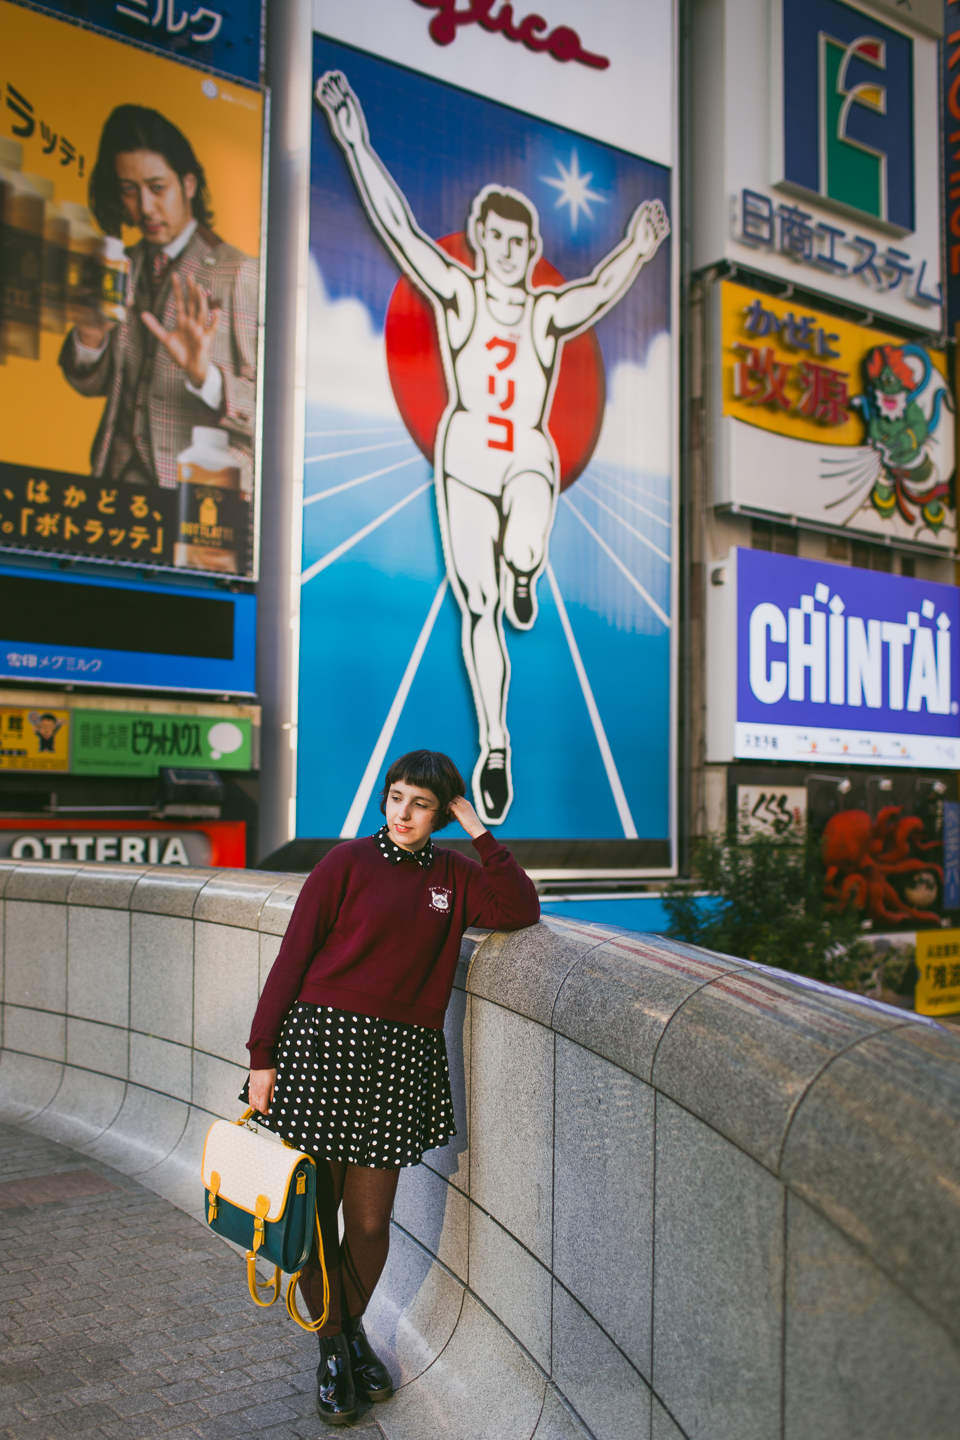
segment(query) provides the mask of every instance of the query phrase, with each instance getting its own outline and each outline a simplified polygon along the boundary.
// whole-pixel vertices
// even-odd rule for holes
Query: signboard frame
[[[909,340],[881,328],[828,314],[802,295],[776,296],[741,273],[735,278],[719,278],[710,287],[707,308],[709,354],[708,422],[712,455],[712,502],[718,507],[761,516],[779,516],[821,533],[860,538],[946,559],[954,558],[957,542],[956,479],[957,421],[946,353],[923,339]],[[920,460],[917,471],[890,463],[886,433],[871,439],[871,425],[889,432],[896,426],[874,421],[880,385],[865,372],[871,358],[879,372],[892,364],[919,383],[925,364],[927,370],[914,397],[909,378],[894,381],[901,398],[933,425],[910,463]],[[743,372],[742,390],[781,392],[768,407],[735,396],[738,370]],[[734,341],[733,318],[749,302],[757,315],[742,319]],[[846,422],[830,426],[823,420],[830,408],[846,413]],[[915,488],[909,476],[930,470],[924,483]],[[906,430],[913,419],[905,409],[899,426]],[[882,512],[872,495],[889,497]],[[938,493],[932,510],[925,499]]]
[[[386,7],[378,0],[347,6],[338,0],[320,0],[314,7],[315,34],[363,48],[364,55],[397,61],[424,76],[436,75],[460,88],[542,118],[556,112],[568,124],[569,107],[558,105],[564,78],[552,56],[529,54],[517,47],[502,48],[502,41],[478,28],[456,36],[456,43],[440,48],[427,37],[428,15],[415,5]],[[673,562],[669,582],[671,624],[670,633],[666,840],[655,842],[659,852],[654,856],[650,843],[632,839],[570,838],[555,830],[545,832],[550,839],[524,834],[525,865],[537,876],[668,875],[676,871],[677,655],[677,503],[679,491],[679,346],[672,342],[669,368],[669,400],[673,416],[669,437],[672,516],[669,534]],[[677,13],[672,5],[669,25],[670,64],[658,80],[657,103],[666,96],[656,141],[655,163],[669,165],[671,214],[678,215],[676,71],[677,51]],[[679,302],[679,235],[675,226],[670,243],[669,315],[672,341],[678,338]],[[395,717],[381,754],[379,745],[370,759],[361,813],[366,810],[379,774],[396,745],[393,740]],[[609,105],[598,108],[593,134],[624,148],[624,136],[611,134]],[[611,6],[603,20],[608,36],[629,13],[634,17],[635,7]],[[560,17],[560,6],[546,5],[545,24],[550,28]],[[598,72],[584,71],[583,85],[595,95]],[[297,830],[304,835],[305,796],[301,786]],[[577,132],[591,136],[591,124],[577,119]],[[584,47],[602,49],[587,34],[584,24]],[[527,79],[523,86],[515,84],[518,65]],[[552,88],[552,101],[541,103],[544,87]],[[356,796],[345,826],[359,803]],[[302,685],[298,704],[305,709]],[[373,22],[382,12],[383,26]],[[397,29],[404,30],[398,45]],[[358,833],[344,828],[342,835]],[[300,629],[305,629],[301,610]]]
[[[0,464],[0,554],[60,554],[72,560],[200,578],[213,573],[253,584],[258,579],[262,465],[263,368],[269,163],[269,94],[259,81],[265,11],[259,9],[257,78],[201,79],[204,68],[161,46],[137,44],[110,26],[85,24],[81,16],[14,0],[1,1],[50,36],[39,48],[49,68],[56,41],[67,35],[94,52],[109,76],[135,69],[145,114],[172,87],[171,116],[159,115],[184,140],[174,120],[187,128],[206,160],[218,213],[207,209],[178,267],[209,289],[220,318],[213,337],[213,367],[225,375],[218,402],[162,381],[162,366],[183,363],[153,352],[137,404],[151,413],[146,438],[153,461],[137,460],[148,472],[139,488],[91,473],[108,465],[115,444],[117,396],[103,359],[70,359],[61,337],[76,329],[80,291],[93,293],[101,283],[97,225],[87,208],[89,178],[106,129],[88,133],[82,157],[73,143],[65,151],[73,170],[50,169],[49,147],[38,149],[41,130],[57,140],[43,96],[23,97],[3,128],[33,147],[22,159],[23,184],[40,207],[43,252],[58,253],[57,225],[70,231],[67,274],[80,273],[72,253],[81,248],[87,279],[76,293],[67,286],[59,318],[30,321],[40,338],[29,341],[35,384],[10,370],[24,365],[16,356],[5,365],[5,402],[25,416],[21,429],[46,438],[6,444]],[[228,453],[207,466],[216,477],[201,491],[191,435],[197,427],[229,437]],[[124,219],[122,233],[129,254],[124,288],[135,301],[147,285],[139,229]],[[243,164],[255,170],[259,210],[256,221],[225,178]],[[58,398],[62,413],[59,426],[39,426],[33,418],[40,380]],[[129,315],[107,339],[107,360],[136,340]],[[170,281],[155,301],[166,330],[176,327]],[[132,99],[126,82],[105,83],[106,94],[115,93],[114,115]],[[256,141],[243,130],[249,110],[256,110]],[[213,234],[209,226],[218,216],[225,235]],[[88,464],[86,450],[92,443],[97,459]],[[133,513],[117,517],[118,501]],[[255,258],[259,274],[251,279],[250,262]],[[199,199],[189,200],[197,220]],[[99,424],[99,404],[108,401]]]
[[[783,188],[783,169],[778,156],[783,126],[782,7],[786,0],[715,0],[692,28],[692,183],[699,200],[692,240],[692,268],[697,272],[722,261],[769,275],[784,285],[793,285],[824,294],[840,304],[887,317],[917,330],[940,333],[943,322],[938,286],[942,278],[939,137],[939,66],[937,42],[926,23],[912,28],[908,16],[872,10],[866,0],[842,0],[848,9],[862,13],[867,34],[871,23],[906,35],[914,46],[915,226],[907,240],[862,213],[854,221],[817,197]],[[891,270],[857,271],[872,245],[874,260],[898,249],[911,273],[894,285]],[[857,246],[854,235],[865,237],[866,247]]]
[[[715,569],[719,576],[707,589],[707,763],[727,763],[734,760],[950,770],[960,769],[960,702],[953,699],[960,684],[960,594],[957,587],[736,547]],[[793,607],[785,616],[786,602],[751,605],[746,583],[776,584],[789,591]],[[944,653],[950,694],[944,698],[934,687],[941,677]],[[763,654],[748,651],[751,622],[755,622]],[[903,716],[903,730],[894,730],[892,715]],[[791,700],[787,680],[798,696]],[[877,715],[874,726],[862,723]]]

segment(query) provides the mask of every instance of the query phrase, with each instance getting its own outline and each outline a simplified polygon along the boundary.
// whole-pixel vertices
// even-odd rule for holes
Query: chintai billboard
[[[954,586],[739,548],[713,573],[708,614],[708,760],[723,761],[731,758],[960,769],[960,591]]]
[[[297,819],[299,836],[350,837],[377,829],[384,766],[395,755],[421,746],[443,750],[458,762],[479,815],[501,840],[525,843],[524,862],[537,870],[563,852],[563,867],[665,871],[672,865],[675,510],[671,166],[608,141],[619,132],[635,146],[628,57],[565,28],[553,46],[510,47],[489,27],[461,37],[414,5],[365,4],[366,17],[412,34],[402,66],[325,35],[315,35],[309,342],[304,488]],[[466,64],[463,89],[442,79],[468,42],[530,80],[510,92],[520,109],[479,90]],[[573,113],[584,116],[583,87],[597,97],[604,139],[557,123],[566,86]],[[659,84],[668,118],[673,60],[668,28]],[[339,26],[349,31],[348,6],[320,6]]]

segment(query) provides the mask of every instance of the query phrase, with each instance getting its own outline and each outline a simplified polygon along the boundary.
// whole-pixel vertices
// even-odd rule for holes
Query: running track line
[[[419,453],[405,460],[360,477],[306,497],[303,502],[304,507],[371,480],[405,467],[423,458]]]
[[[672,500],[669,496],[665,498],[663,496],[647,490],[638,485],[630,487],[637,493],[641,494],[667,507],[668,509],[672,507]],[[617,480],[622,484],[630,485],[629,481],[603,465],[590,461],[590,470],[597,470],[607,475],[609,479]]]
[[[437,590],[376,743],[372,752],[340,833],[340,838],[355,838],[403,709],[446,593],[448,582],[446,575]]]
[[[588,469],[583,476],[611,493],[632,507],[669,530],[672,529],[672,522],[654,513],[600,478],[592,469]]]
[[[671,624],[670,619],[644,588],[569,499],[565,493],[561,498],[588,532],[614,563],[629,582],[647,603],[665,626],[669,629]]]
[[[578,493],[584,495],[618,522],[624,529],[628,531],[644,544],[648,546],[654,553],[666,562],[671,564],[671,557],[630,524],[621,516],[588,490],[581,484]]]
[[[564,633],[588,711],[625,838],[636,839],[638,834],[592,690],[552,566],[549,562],[546,567],[546,572]]]
[[[414,444],[407,434],[396,440],[334,452],[307,457],[303,464],[313,463],[373,452],[387,448],[395,448],[401,444]]]
[[[339,559],[345,553],[360,542],[414,499],[432,487],[433,481],[426,482],[360,530],[311,565],[302,573],[300,582],[303,587],[318,574]]]

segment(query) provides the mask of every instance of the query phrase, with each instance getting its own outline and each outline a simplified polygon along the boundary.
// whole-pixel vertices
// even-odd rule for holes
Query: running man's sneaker
[[[508,619],[515,628],[523,630],[531,629],[537,616],[536,580],[535,572],[519,572],[508,566],[508,573],[512,578],[512,584],[508,582],[505,607]]]
[[[481,753],[473,777],[473,787],[478,813],[487,824],[497,824],[502,822],[512,801],[513,796],[512,785],[506,749],[490,749]]]

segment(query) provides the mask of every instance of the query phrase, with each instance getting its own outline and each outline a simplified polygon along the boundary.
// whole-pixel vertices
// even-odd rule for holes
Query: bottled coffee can
[[[126,305],[130,271],[130,262],[121,239],[113,236],[105,236],[101,251],[101,284],[98,309],[103,319],[122,324],[127,318]]]
[[[239,465],[229,449],[229,437],[225,431],[211,427],[193,427],[191,445],[178,455],[179,508],[178,533],[174,549],[174,566],[227,574],[239,574],[245,556],[250,504],[241,490]]]
[[[66,320],[68,325],[81,324],[90,319],[90,312],[98,307],[100,287],[100,259],[103,236],[94,227],[89,209],[78,202],[63,201],[59,207],[68,220],[69,232],[66,271]]]

